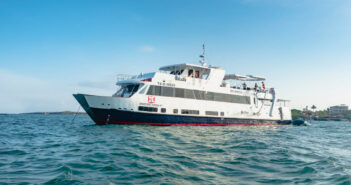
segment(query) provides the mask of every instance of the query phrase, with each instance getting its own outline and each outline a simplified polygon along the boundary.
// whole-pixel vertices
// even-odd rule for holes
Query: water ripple
[[[315,122],[309,127],[279,126],[236,126],[214,127],[176,126],[162,127],[135,125],[129,126],[125,125],[121,126],[115,125],[97,126],[85,115],[79,115],[72,125],[72,115],[0,115],[0,184],[126,184],[351,184],[351,142],[345,142],[351,140],[351,123],[341,122]]]

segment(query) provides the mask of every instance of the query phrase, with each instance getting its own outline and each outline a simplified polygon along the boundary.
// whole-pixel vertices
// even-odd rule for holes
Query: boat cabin
[[[116,83],[120,88],[113,96],[118,97],[130,97],[134,94],[144,86],[144,82],[151,82],[153,81],[158,82],[158,81],[174,83],[178,81],[185,82],[190,85],[205,85],[209,89],[221,87],[228,88],[236,89],[249,90],[264,91],[265,89],[263,81],[265,81],[265,78],[257,76],[249,75],[244,76],[235,74],[229,74],[225,75],[225,71],[217,67],[207,66],[203,65],[203,66],[191,64],[178,64],[166,66],[159,68],[160,72],[147,73],[134,76],[127,79],[123,76],[123,80],[121,80]],[[262,85],[257,83],[261,81]]]

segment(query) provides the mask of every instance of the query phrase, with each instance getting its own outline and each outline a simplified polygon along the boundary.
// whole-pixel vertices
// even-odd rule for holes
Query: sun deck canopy
[[[182,69],[190,68],[196,70],[208,70],[211,68],[204,66],[197,65],[191,64],[174,64],[176,65],[172,65],[164,66],[160,68],[159,69],[159,70],[166,71],[172,71]]]
[[[177,64],[173,65],[166,66],[159,68],[160,69],[158,70],[170,72],[168,73],[172,75],[177,75],[185,77],[189,77],[205,79],[209,76],[210,72],[214,70],[214,68],[212,67],[203,66],[191,64]]]
[[[234,74],[227,74],[226,76],[225,74],[224,80],[232,80],[247,81],[265,81],[265,78],[264,77],[260,77],[251,75],[246,75],[246,76]]]

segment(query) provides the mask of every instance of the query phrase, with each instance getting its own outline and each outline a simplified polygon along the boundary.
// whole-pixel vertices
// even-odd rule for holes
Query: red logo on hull
[[[148,96],[148,103],[152,104],[155,103],[155,97],[153,96]]]

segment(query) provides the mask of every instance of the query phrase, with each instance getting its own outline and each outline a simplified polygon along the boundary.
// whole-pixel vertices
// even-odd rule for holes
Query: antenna
[[[203,51],[202,55],[198,56],[202,59],[198,62],[200,62],[202,66],[206,66],[205,59],[205,44],[203,44]]]

